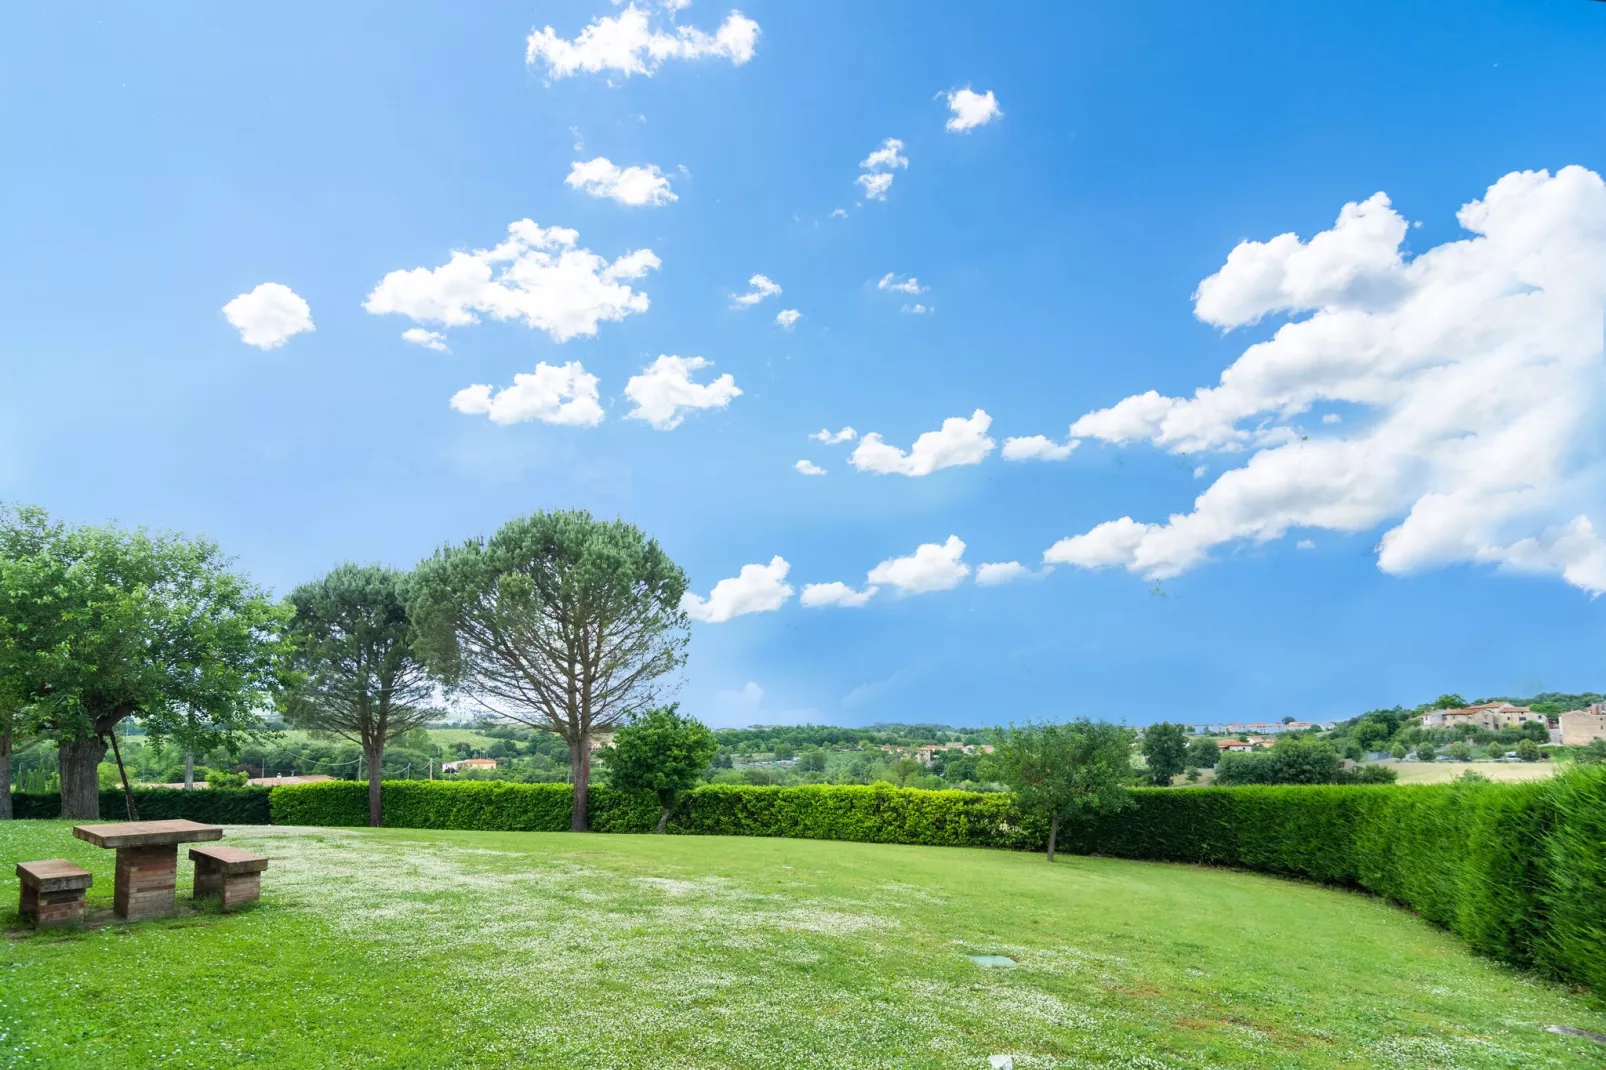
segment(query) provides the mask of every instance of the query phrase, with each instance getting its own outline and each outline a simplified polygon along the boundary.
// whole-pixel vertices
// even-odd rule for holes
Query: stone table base
[[[172,915],[176,908],[177,844],[166,844],[153,846],[117,848],[114,899],[114,911],[121,917],[130,921]]]

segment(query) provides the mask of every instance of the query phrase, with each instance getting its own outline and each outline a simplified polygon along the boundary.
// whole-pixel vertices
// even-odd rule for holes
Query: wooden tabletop
[[[218,840],[222,838],[224,830],[222,826],[201,824],[192,820],[171,820],[115,823],[73,826],[73,835],[103,849],[170,845],[187,842]]]

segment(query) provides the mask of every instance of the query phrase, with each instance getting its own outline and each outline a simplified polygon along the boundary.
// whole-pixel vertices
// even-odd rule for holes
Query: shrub
[[[248,787],[240,789],[218,789],[189,791],[161,788],[135,788],[132,792],[140,820],[188,819],[211,824],[270,824],[270,789],[265,787]],[[18,819],[54,819],[60,816],[60,794],[15,793],[13,797],[13,814]],[[104,822],[126,819],[126,803],[121,790],[100,792],[100,811]]]

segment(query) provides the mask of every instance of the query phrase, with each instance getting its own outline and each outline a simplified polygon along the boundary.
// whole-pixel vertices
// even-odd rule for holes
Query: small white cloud
[[[911,277],[905,278],[889,271],[877,283],[877,290],[896,292],[914,296],[925,292],[928,288],[920,285],[917,278]]]
[[[1086,568],[1096,568],[1127,564],[1143,541],[1159,525],[1141,524],[1127,516],[1117,520],[1101,523],[1086,533],[1058,541],[1043,554],[1043,561],[1049,564],[1068,564]]]
[[[1208,474],[1208,470],[1206,466],[1200,465],[1193,468],[1193,478],[1198,479],[1202,479]]]
[[[907,453],[884,442],[878,433],[866,434],[849,459],[858,470],[881,474],[900,474],[918,478],[947,467],[978,464],[991,452],[996,443],[986,433],[992,418],[983,410],[977,409],[970,418],[953,417],[945,419],[940,430],[922,433]]]
[[[513,385],[494,391],[489,385],[475,384],[458,391],[451,399],[451,407],[464,414],[486,414],[494,423],[509,425],[534,420],[549,424],[573,426],[596,426],[605,416],[598,401],[597,378],[585,372],[580,362],[571,362],[558,367],[538,362],[535,372],[515,374]]]
[[[713,35],[691,27],[673,27],[673,33],[651,28],[649,14],[632,3],[616,16],[600,17],[585,27],[573,41],[559,38],[551,26],[531,33],[527,40],[526,61],[529,66],[544,61],[549,78],[558,79],[578,73],[617,72],[627,77],[638,74],[651,77],[668,59],[726,58],[738,67],[752,59],[760,29],[757,23],[733,10]]]
[[[1315,548],[1315,544],[1313,540],[1307,539],[1301,539],[1296,544],[1296,549],[1301,550],[1311,550]]]
[[[966,544],[956,536],[950,536],[944,544],[921,544],[911,556],[887,559],[868,572],[867,580],[870,585],[888,585],[910,594],[946,590],[958,586],[971,571],[961,560]]]
[[[908,167],[909,160],[901,154],[905,143],[895,138],[886,138],[881,146],[859,163],[860,168],[868,170],[890,170]]]
[[[871,200],[885,200],[886,195],[894,180],[894,176],[889,173],[860,174],[854,181],[863,188],[865,198]]]
[[[930,307],[920,303],[914,303],[912,304],[906,304],[901,307],[902,312],[919,315],[928,314],[934,310]]]
[[[573,163],[565,184],[598,198],[610,198],[619,203],[634,206],[659,206],[678,200],[669,180],[656,165],[619,167],[606,158],[599,156],[589,161]]]
[[[478,323],[481,313],[499,320],[521,320],[531,328],[543,330],[557,342],[597,334],[600,321],[616,321],[649,308],[648,296],[626,285],[662,264],[650,249],[635,250],[610,261],[578,244],[578,231],[559,227],[543,228],[527,218],[508,225],[509,237],[492,249],[451,253],[449,261],[441,267],[391,271],[366,298],[363,308],[373,314],[402,314],[417,322],[455,327]]]
[[[846,218],[849,214],[846,209],[838,207],[832,210],[829,217],[835,219],[840,218]]]
[[[660,355],[654,363],[628,380],[624,392],[636,405],[626,418],[646,420],[656,430],[670,430],[679,427],[688,411],[726,407],[732,399],[742,394],[729,372],[706,384],[692,382],[691,373],[713,365],[704,358]]]
[[[308,303],[286,285],[271,282],[260,284],[248,293],[239,295],[223,306],[222,311],[230,324],[240,331],[242,342],[266,350],[279,347],[296,334],[315,330]]]
[[[1007,438],[1001,453],[1005,460],[1022,461],[1029,460],[1058,461],[1067,459],[1079,445],[1079,440],[1071,439],[1064,443],[1057,443],[1043,435]]]
[[[796,323],[802,318],[802,314],[799,310],[793,309],[784,309],[776,315],[776,323],[785,329],[791,330]]]
[[[779,285],[763,274],[755,274],[748,280],[749,292],[739,295],[732,295],[732,307],[743,308],[750,307],[757,304],[768,297],[780,295],[783,291]]]
[[[1030,569],[1017,561],[995,563],[984,563],[977,566],[975,583],[982,586],[994,586],[1007,584],[1021,580],[1040,578],[1052,570],[1047,568],[1039,572]]]
[[[827,474],[827,470],[806,459],[802,459],[795,462],[794,467],[800,474],[807,476],[823,476]]]
[[[838,444],[856,439],[856,431],[850,426],[846,426],[834,433],[825,428],[807,437],[813,440],[826,444]]]
[[[754,681],[750,680],[739,690],[722,690],[716,693],[716,699],[721,706],[729,710],[750,713],[757,712],[763,703],[764,689]]]
[[[980,95],[967,87],[946,93],[947,102],[952,114],[946,124],[947,131],[963,133],[1000,118],[1003,114],[992,90]]]
[[[833,607],[855,608],[864,606],[877,592],[879,588],[871,585],[859,592],[844,583],[835,582],[805,585],[800,600],[801,605],[808,608]]]
[[[714,587],[707,599],[689,592],[683,596],[680,607],[692,619],[707,623],[720,623],[745,614],[778,610],[793,593],[793,588],[785,582],[790,566],[786,560],[777,554],[768,565],[744,564],[737,577],[722,579]]]
[[[402,333],[401,338],[408,343],[441,352],[450,352],[444,333],[427,330],[423,328],[410,328]]]
[[[1342,417],[1336,413],[1328,413],[1323,415],[1322,419],[1322,423],[1327,424],[1337,424],[1342,421]]]
[[[880,146],[858,164],[866,172],[855,179],[856,183],[862,187],[866,199],[883,201],[895,178],[892,172],[900,168],[906,169],[909,164],[908,158],[902,155],[903,142],[895,138],[886,138]]]

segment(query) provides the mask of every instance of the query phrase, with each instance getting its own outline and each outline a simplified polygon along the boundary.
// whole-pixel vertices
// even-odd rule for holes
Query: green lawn
[[[986,1067],[989,1054],[1012,1053],[1016,1066],[1210,1067],[1600,1067],[1606,1048],[1542,1031],[1552,1022],[1606,1033],[1600,1005],[1470,954],[1451,936],[1371,897],[1234,872],[1067,856],[1050,867],[1040,856],[988,851],[762,839],[255,828],[231,829],[226,841],[270,854],[262,904],[236,916],[209,914],[66,934],[12,934],[1,943],[0,1064],[78,1068],[151,1066]],[[0,824],[0,859],[70,857],[95,871],[91,907],[110,904],[113,856],[73,839],[65,822]],[[15,930],[16,883],[5,864],[0,925]],[[984,952],[1015,957],[1014,969],[980,969],[967,956]]]

